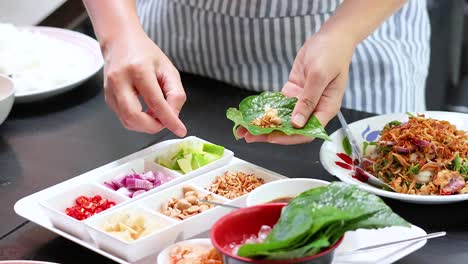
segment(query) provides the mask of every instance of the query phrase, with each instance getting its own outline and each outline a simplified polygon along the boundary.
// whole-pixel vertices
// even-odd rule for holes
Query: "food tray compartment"
[[[90,183],[85,183],[70,188],[53,195],[39,202],[40,205],[52,224],[56,227],[77,237],[83,240],[89,241],[90,237],[85,227],[84,222],[97,216],[100,214],[114,209],[114,207],[108,209],[96,215],[92,216],[85,220],[80,221],[70,216],[65,213],[66,208],[73,206],[76,198],[83,195],[88,197],[90,196],[99,195],[116,203],[116,207],[123,204],[129,200],[129,199],[96,184]]]
[[[187,183],[197,187],[205,190],[210,191],[210,187],[213,182],[217,176],[223,175],[226,171],[233,172],[242,172],[248,174],[253,174],[255,177],[263,179],[265,184],[266,183],[286,178],[286,177],[274,172],[270,171],[258,166],[248,162],[237,160],[224,167],[215,170],[207,173],[195,178]],[[226,199],[227,199],[229,204],[239,206],[244,206],[247,198],[248,193],[233,199],[219,195]]]
[[[133,160],[109,171],[105,173],[101,176],[95,179],[97,183],[106,188],[114,192],[118,192],[110,188],[103,183],[107,182],[111,182],[115,177],[137,173],[145,173],[151,171],[155,174],[158,173],[162,173],[166,176],[171,178],[172,180],[149,190],[144,193],[132,198],[132,199],[145,197],[145,196],[150,194],[172,186],[176,184],[175,179],[178,175],[174,171],[168,170],[162,171],[158,168],[154,162],[149,162],[142,159]],[[118,193],[127,197],[129,197],[124,193]]]
[[[186,239],[204,232],[208,231],[211,227],[218,219],[233,210],[231,209],[219,206],[214,206],[214,207],[183,220],[174,220],[177,222],[176,226],[178,239]],[[227,203],[229,200],[192,185],[185,184],[181,184],[147,197],[137,203],[148,210],[167,216],[161,212],[161,209],[166,202],[173,197],[179,199],[184,197],[182,188],[187,185],[200,194],[208,194],[212,195],[213,201],[220,203]]]
[[[160,157],[164,154],[170,152],[177,152],[178,146],[182,143],[189,141],[198,141],[203,143],[207,143],[214,144],[212,143],[193,136],[190,136],[179,141],[171,144],[163,148],[156,152],[146,156],[144,158],[147,163],[152,163],[158,171],[165,173],[173,173],[170,175],[176,175],[175,181],[171,181],[172,185],[174,185],[193,178],[200,175],[226,165],[233,159],[234,153],[231,151],[225,148],[223,154],[220,158],[205,165],[188,173],[184,174],[168,168],[161,165],[156,162],[156,159]]]
[[[155,213],[132,202],[132,203],[109,212],[104,213],[86,222],[86,226],[93,239],[99,248],[109,253],[132,263],[156,253],[160,251],[168,245],[174,243],[177,238],[177,230],[175,227],[176,221],[168,217]],[[147,235],[132,241],[127,241],[103,230],[109,220],[120,214],[142,215],[146,221],[154,221],[161,224],[160,229],[155,230]]]

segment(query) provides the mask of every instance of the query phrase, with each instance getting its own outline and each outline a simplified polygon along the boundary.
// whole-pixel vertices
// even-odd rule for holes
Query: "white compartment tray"
[[[152,208],[155,215],[159,214],[155,210],[164,198],[173,197],[173,193],[184,185],[191,185],[204,192],[211,182],[217,175],[221,175],[226,171],[242,171],[248,173],[253,173],[267,182],[277,180],[286,177],[233,157],[233,153],[226,149],[224,156],[220,159],[184,175],[173,173],[168,169],[153,166],[149,163],[153,157],[172,145],[185,140],[204,140],[194,137],[189,137],[184,139],[164,141],[120,159],[23,198],[15,204],[14,209],[17,214],[59,235],[102,255],[119,263],[132,263],[128,260],[136,259],[133,253],[136,245],[128,246],[129,252],[125,254],[125,243],[115,243],[121,246],[113,247],[102,243],[114,243],[117,239],[113,239],[103,232],[96,235],[96,229],[92,227],[92,223],[98,219],[130,207],[145,207],[150,213]],[[51,206],[45,206],[59,194],[69,193],[73,196],[79,196],[81,191],[86,195],[92,195],[92,190],[100,190],[110,194],[114,193],[114,201],[118,193],[102,185],[103,180],[109,180],[113,175],[128,173],[131,168],[141,173],[147,170],[156,170],[176,177],[175,179],[146,193],[133,198],[120,199],[118,204],[114,207],[83,221],[77,221],[59,211],[67,207],[66,203],[70,203],[77,197],[68,197],[65,202],[56,203]],[[157,255],[161,249],[176,241],[190,237],[208,231],[215,221],[230,210],[218,206],[200,214],[182,221],[173,220],[169,227],[155,233],[164,236],[159,239],[150,238],[146,239],[158,243],[151,255],[135,262],[139,264],[156,263]],[[225,203],[245,205],[246,194],[236,199],[231,200],[218,196]],[[147,246],[136,246],[140,249]],[[123,254],[114,254],[119,251]]]

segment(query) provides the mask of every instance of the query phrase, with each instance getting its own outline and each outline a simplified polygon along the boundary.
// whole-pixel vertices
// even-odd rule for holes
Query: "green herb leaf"
[[[410,175],[411,174],[415,175],[419,173],[419,164],[417,164],[412,166],[407,170],[406,175]]]
[[[457,152],[455,155],[455,157],[453,161],[453,169],[456,171],[460,171],[461,165],[459,153]]]
[[[368,229],[379,228],[396,225],[403,226],[410,226],[407,222],[396,214],[378,197],[362,190],[353,185],[338,182],[334,182],[327,186],[312,189],[304,192],[290,202],[284,209],[279,220],[263,243],[253,244],[246,244],[240,247],[238,255],[243,257],[277,259],[287,259],[304,257],[319,252],[333,243],[342,236],[345,232],[362,228]]]
[[[381,136],[382,133],[383,132],[396,126],[398,126],[402,124],[403,123],[397,120],[393,120],[395,121],[392,121],[386,124],[380,133]]]
[[[352,154],[352,147],[348,138],[349,137],[344,137],[342,143],[343,148],[345,152],[348,156],[351,156]],[[365,152],[364,153],[365,155]]]
[[[236,131],[239,126],[246,128],[252,135],[258,135],[269,134],[275,131],[280,131],[287,135],[297,134],[314,138],[320,138],[326,140],[330,140],[325,130],[316,117],[312,115],[304,127],[299,129],[292,126],[291,121],[291,115],[298,99],[287,97],[278,92],[264,92],[259,95],[249,96],[240,102],[239,109],[231,108],[227,109],[226,117],[234,122],[233,130],[234,136],[238,139]],[[265,107],[270,107],[276,109],[278,112],[278,116],[282,119],[282,123],[280,126],[271,128],[265,128],[254,125],[250,123],[254,119],[263,117]]]
[[[416,116],[409,112],[406,112],[407,115],[412,118],[416,117]]]
[[[372,145],[376,146],[377,144],[377,142],[372,142],[364,141],[363,144],[363,155],[366,155],[367,149],[368,147]]]

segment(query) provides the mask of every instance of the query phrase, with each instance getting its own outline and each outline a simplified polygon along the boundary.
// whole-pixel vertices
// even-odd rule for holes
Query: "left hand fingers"
[[[240,127],[237,128],[236,133],[239,138],[244,138],[245,136],[248,132],[246,128],[240,126]]]

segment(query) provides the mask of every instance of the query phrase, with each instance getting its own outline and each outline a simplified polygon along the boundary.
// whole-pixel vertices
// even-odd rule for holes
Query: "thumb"
[[[340,109],[348,78],[348,71],[343,71],[335,80],[330,83],[323,93],[321,98],[313,114],[318,118],[322,125],[322,126],[326,126],[331,119],[338,113]]]
[[[291,121],[293,126],[297,128],[302,128],[307,122],[314,111],[327,84],[327,79],[322,74],[313,72],[308,74],[302,93],[298,95],[298,100],[293,111]]]

